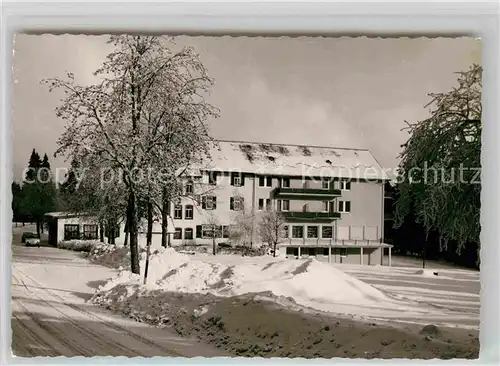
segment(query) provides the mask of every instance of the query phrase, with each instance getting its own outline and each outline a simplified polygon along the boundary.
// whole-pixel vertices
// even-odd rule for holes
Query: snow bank
[[[106,293],[112,293],[116,286],[126,286],[130,297],[139,289],[146,290],[159,290],[189,293],[206,293],[218,296],[231,296],[252,293],[270,293],[280,297],[292,298],[297,304],[318,310],[344,313],[352,310],[353,306],[376,309],[387,308],[393,309],[401,308],[401,301],[388,296],[383,292],[345,273],[341,269],[314,259],[292,261],[287,259],[269,258],[259,260],[248,260],[240,259],[240,262],[224,260],[217,262],[218,256],[204,259],[180,253],[170,248],[162,248],[151,255],[146,287],[142,286],[145,266],[145,252],[141,256],[141,275],[135,275],[127,271],[123,270],[98,290],[94,299],[99,298],[99,302],[106,298]]]
[[[90,252],[97,248],[104,246],[105,244],[101,242],[92,240],[70,240],[68,241],[60,241],[57,245],[58,248],[62,249],[66,249],[76,251]]]

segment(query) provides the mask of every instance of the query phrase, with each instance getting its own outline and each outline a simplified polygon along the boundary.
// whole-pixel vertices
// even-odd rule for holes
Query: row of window
[[[239,173],[231,173],[231,185],[237,187],[244,186],[244,175]],[[259,187],[272,187],[273,176],[259,176]],[[217,185],[217,180],[218,172],[208,172],[208,181],[210,185]],[[290,178],[278,178],[278,183],[280,187],[285,188],[290,188]],[[351,190],[351,182],[347,180],[340,180],[340,190]],[[322,189],[330,189],[332,180],[322,180]],[[193,182],[188,182],[186,186],[186,193],[189,194],[193,193]],[[306,179],[303,183],[303,188],[310,188],[310,181]]]
[[[320,232],[319,227],[320,226],[312,225],[306,227],[306,232],[304,232],[304,225],[295,225],[291,227],[291,238],[314,238],[333,239],[333,226],[322,226]],[[217,238],[229,238],[229,236],[231,225],[196,225],[196,238],[206,239]],[[182,239],[189,240],[193,239],[193,228],[176,228],[173,239]],[[283,226],[281,236],[284,238],[290,238],[289,226]],[[305,237],[304,234],[308,234]]]
[[[318,256],[318,255],[329,256],[329,248],[301,248],[301,255]],[[349,252],[351,252],[357,248],[332,248],[332,256],[337,254],[344,257],[348,256]],[[298,248],[290,247],[286,247],[286,255],[298,256]],[[350,254],[359,254],[357,251]]]
[[[216,196],[202,196],[202,209],[209,210],[215,210],[217,207],[217,200]],[[235,211],[240,211],[244,209],[244,197],[238,196],[230,197],[230,210]],[[271,199],[264,199],[262,198],[258,200],[258,208],[260,211],[265,210],[272,210]],[[338,212],[347,213],[351,212],[351,201],[338,201]],[[290,200],[277,200],[277,211],[290,211]],[[193,219],[194,211],[193,205],[185,205],[184,212],[184,219],[188,220]],[[183,219],[183,209],[182,205],[174,205],[174,219]],[[334,212],[334,202],[330,201],[323,201],[323,212]],[[302,212],[309,212],[309,204],[304,204],[302,208]]]
[[[64,240],[76,240],[80,239],[87,240],[94,240],[98,239],[98,225],[83,225],[83,233],[80,233],[80,225],[76,224],[64,224]]]

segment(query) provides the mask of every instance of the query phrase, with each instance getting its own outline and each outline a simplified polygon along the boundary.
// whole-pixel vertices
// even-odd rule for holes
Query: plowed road
[[[85,301],[90,298],[96,287],[113,274],[112,270],[92,264],[74,252],[45,247],[39,248],[27,248],[18,244],[12,246],[13,253],[12,276],[12,350],[14,355],[23,357],[44,356],[102,356],[149,357],[156,356],[199,357],[225,356],[220,350],[193,340],[180,337],[164,329],[156,328],[121,317]]]

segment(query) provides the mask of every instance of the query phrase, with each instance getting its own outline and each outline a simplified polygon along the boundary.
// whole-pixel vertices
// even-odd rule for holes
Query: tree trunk
[[[41,232],[40,225],[40,224],[41,223],[37,222],[36,225],[37,234],[40,239]]]
[[[215,227],[214,225],[212,233],[213,241],[213,255],[216,255],[216,244]]]
[[[423,258],[422,266],[424,266],[421,268],[425,268],[426,254],[426,249],[428,237],[428,232],[427,230],[425,240],[423,244],[422,258]]]
[[[128,222],[126,218],[124,230],[125,234],[124,242],[124,246],[127,246],[128,244],[129,239],[129,235]]]
[[[274,246],[273,251],[273,257],[276,257],[276,252],[277,244],[275,241],[273,245]]]
[[[161,213],[162,227],[162,237],[161,244],[162,242],[162,247],[167,247],[169,243],[168,242],[168,222],[169,208],[169,204],[166,189],[164,189],[162,199],[162,208]]]
[[[151,201],[149,199],[147,207],[147,247],[146,260],[145,269],[144,280],[144,284],[146,284],[147,280],[149,265],[150,250],[152,242],[153,217],[153,206]]]
[[[137,210],[137,206],[135,193],[130,189],[128,194],[127,215],[127,220],[129,223],[130,245],[131,263],[131,269],[132,273],[136,274],[140,274],[139,252],[138,243],[138,233]]]
[[[100,227],[100,242],[104,243],[105,242],[104,235],[104,226],[101,222]]]

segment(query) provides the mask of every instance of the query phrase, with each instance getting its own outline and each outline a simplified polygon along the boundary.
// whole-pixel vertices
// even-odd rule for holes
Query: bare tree
[[[213,141],[208,134],[207,119],[218,116],[218,111],[204,100],[204,95],[213,83],[193,48],[185,47],[175,52],[173,38],[123,35],[109,37],[114,48],[100,68],[94,74],[101,82],[88,86],[75,84],[73,73],[67,73],[67,80],[57,79],[44,80],[51,90],[60,88],[65,93],[60,105],[56,110],[56,115],[67,122],[65,130],[59,141],[59,148],[56,153],[73,158],[93,160],[115,173],[121,172],[119,183],[124,183],[127,194],[126,222],[129,234],[132,273],[140,274],[138,244],[138,201],[145,196],[157,205],[161,203],[166,183],[191,162],[203,160],[209,153],[210,145]],[[148,172],[147,179],[149,183],[153,182],[153,188],[144,193],[143,172]]]
[[[259,223],[259,230],[260,236],[263,242],[267,242],[268,244],[273,246],[273,255],[275,258],[276,254],[277,245],[283,242],[284,237],[285,239],[284,230],[286,223],[285,218],[281,212],[272,210],[273,211],[267,211],[263,214]]]
[[[210,237],[212,240],[212,251],[213,255],[216,255],[217,251],[217,244],[216,239],[222,237],[222,235],[220,221],[216,214],[212,212],[209,212],[205,214],[205,225],[209,227],[210,229]]]
[[[239,192],[234,192],[230,203],[231,207],[235,212],[232,218],[232,222],[229,228],[229,235],[231,240],[246,246],[249,242],[252,245],[255,229],[255,216],[252,210],[248,208],[244,201],[244,197],[239,194]]]

